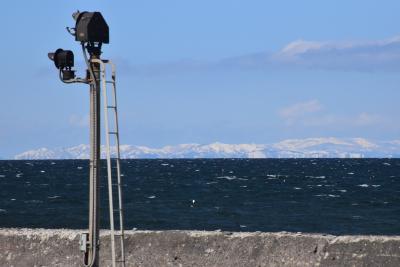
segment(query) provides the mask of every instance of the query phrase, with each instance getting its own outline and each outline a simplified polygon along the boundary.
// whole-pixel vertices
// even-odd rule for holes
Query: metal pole
[[[100,82],[100,73],[99,64],[95,64],[89,63],[92,64],[93,73],[95,77],[91,77],[91,79],[95,78],[96,83],[91,83],[90,88],[90,170],[89,185],[90,189],[89,204],[89,243],[90,245],[88,258],[89,262],[93,260],[93,267],[99,267],[99,232],[100,210],[100,155]],[[99,58],[97,55],[92,54],[90,59]]]

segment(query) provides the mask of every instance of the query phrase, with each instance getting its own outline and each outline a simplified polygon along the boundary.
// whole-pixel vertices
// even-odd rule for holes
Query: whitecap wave
[[[231,180],[235,180],[238,178],[235,176],[219,176],[221,177],[217,177],[217,179],[222,179]]]
[[[43,203],[43,201],[39,200],[26,200],[28,201],[24,201],[24,203],[31,204],[36,204]]]
[[[326,176],[306,176],[306,178],[317,179],[326,179]]]

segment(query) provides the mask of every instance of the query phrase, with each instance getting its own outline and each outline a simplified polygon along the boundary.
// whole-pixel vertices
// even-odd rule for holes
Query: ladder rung
[[[114,108],[115,110],[116,106],[107,106],[107,108]]]
[[[118,134],[118,132],[116,132],[115,132],[112,131],[107,133],[111,134]]]
[[[116,262],[125,262],[125,260],[116,260]]]
[[[115,83],[115,81],[114,81],[110,80],[112,81],[108,80],[107,79],[106,83]]]

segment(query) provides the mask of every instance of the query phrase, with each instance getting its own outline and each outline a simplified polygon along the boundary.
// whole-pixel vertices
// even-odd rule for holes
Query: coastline
[[[273,233],[263,232],[232,232],[210,231],[182,231],[178,230],[160,231],[135,231],[131,230],[125,232],[126,242],[126,266],[239,266],[248,267],[252,266],[400,266],[400,236],[364,236],[360,235],[350,236],[336,236],[332,235],[280,232]],[[82,261],[82,255],[79,249],[79,234],[85,230],[53,229],[0,228],[0,266],[80,266]],[[107,231],[101,231],[101,253],[100,260],[103,266],[108,266],[110,253]]]

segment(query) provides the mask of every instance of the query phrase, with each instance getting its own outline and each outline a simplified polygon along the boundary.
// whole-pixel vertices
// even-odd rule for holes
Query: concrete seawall
[[[150,266],[154,267],[171,266],[197,266],[201,267],[210,266],[220,267],[227,266],[253,267],[272,266],[400,266],[400,237],[372,236],[338,236],[311,234],[300,234],[282,232],[278,233],[242,233],[190,231],[126,231],[126,244],[127,266]],[[32,266],[81,266],[82,258],[78,246],[79,235],[81,231],[73,230],[23,229],[0,229],[0,266],[13,266],[17,267]],[[101,238],[101,266],[109,266],[109,238],[104,231]]]

